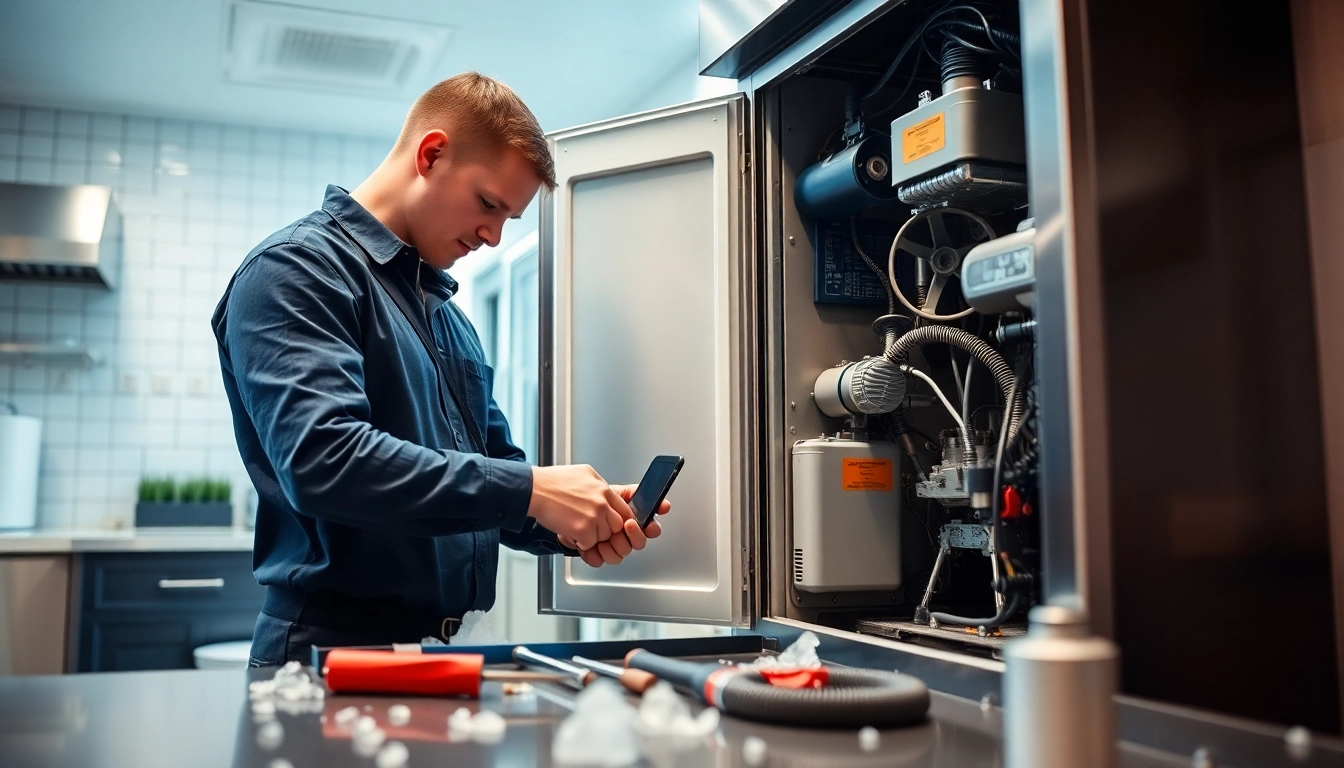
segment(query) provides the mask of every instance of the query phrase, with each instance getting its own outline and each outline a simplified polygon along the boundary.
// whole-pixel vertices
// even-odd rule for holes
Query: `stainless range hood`
[[[121,215],[112,198],[112,189],[100,185],[54,186],[0,183],[0,280],[11,280],[84,284],[114,289],[121,260]]]

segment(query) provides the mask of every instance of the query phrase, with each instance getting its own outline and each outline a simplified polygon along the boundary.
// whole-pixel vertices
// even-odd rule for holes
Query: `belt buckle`
[[[461,619],[449,617],[442,618],[440,629],[440,638],[445,642],[449,642],[452,636],[454,635],[461,624]]]

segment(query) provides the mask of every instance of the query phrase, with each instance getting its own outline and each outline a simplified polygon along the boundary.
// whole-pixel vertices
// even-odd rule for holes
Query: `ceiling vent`
[[[348,94],[401,99],[422,90],[452,33],[450,27],[271,3],[236,0],[230,4],[226,46],[225,75],[227,82],[306,89],[335,90]]]

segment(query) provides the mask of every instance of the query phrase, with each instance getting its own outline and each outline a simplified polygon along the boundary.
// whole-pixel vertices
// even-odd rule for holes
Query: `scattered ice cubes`
[[[352,706],[349,706],[337,711],[334,716],[334,720],[337,726],[343,728],[352,727],[360,715],[358,708]]]
[[[363,757],[370,757],[375,755],[386,740],[386,733],[375,725],[372,729],[359,730],[357,722],[357,728],[352,737],[352,748],[355,753]]]
[[[627,702],[620,686],[612,680],[600,679],[587,687],[575,698],[573,712],[559,725],[552,746],[552,759],[559,765],[595,765],[612,768],[634,764],[640,759],[640,748],[635,728],[636,712]]]
[[[687,703],[667,681],[659,681],[643,695],[634,726],[640,735],[647,737],[699,738],[711,733],[719,725],[719,712],[711,707],[706,709],[697,717],[692,717]]]
[[[383,746],[376,754],[375,761],[378,768],[399,768],[407,763],[409,756],[409,751],[404,743],[397,741],[392,741]]]
[[[880,732],[875,728],[870,726],[866,726],[858,731],[858,740],[860,748],[863,752],[868,753],[875,752],[879,748],[881,739]]]
[[[396,704],[388,708],[388,721],[391,725],[398,726],[406,725],[411,720],[411,710],[408,705],[400,704]]]
[[[749,766],[760,766],[765,764],[768,748],[767,744],[763,739],[753,736],[749,736],[743,741],[742,748],[742,754],[744,763]]]
[[[493,617],[489,613],[482,611],[468,611],[463,617],[461,626],[451,640],[451,645],[468,646],[498,644],[500,639],[493,624]]]
[[[475,741],[482,743],[494,744],[502,741],[507,725],[502,715],[494,711],[486,710],[478,713],[471,719],[471,726],[472,736]]]
[[[804,631],[797,640],[777,656],[763,656],[759,658],[750,666],[757,669],[764,668],[795,669],[821,667],[821,662],[816,652],[819,642],[818,638],[812,631]]]
[[[263,724],[258,728],[256,739],[259,746],[263,749],[270,751],[277,749],[283,743],[284,733],[284,729],[278,721],[271,721]]]
[[[448,719],[449,740],[453,742],[472,740],[482,743],[493,744],[502,741],[507,725],[503,716],[496,712],[488,710],[483,710],[473,715],[469,709],[463,707],[456,710]]]
[[[373,717],[367,716],[361,716],[356,719],[354,723],[354,731],[355,735],[367,734],[378,730],[377,722]]]

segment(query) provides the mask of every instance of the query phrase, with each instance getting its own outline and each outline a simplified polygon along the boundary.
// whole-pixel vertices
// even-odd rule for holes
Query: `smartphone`
[[[683,456],[663,455],[654,458],[629,502],[631,509],[642,530],[652,521],[684,463]]]

